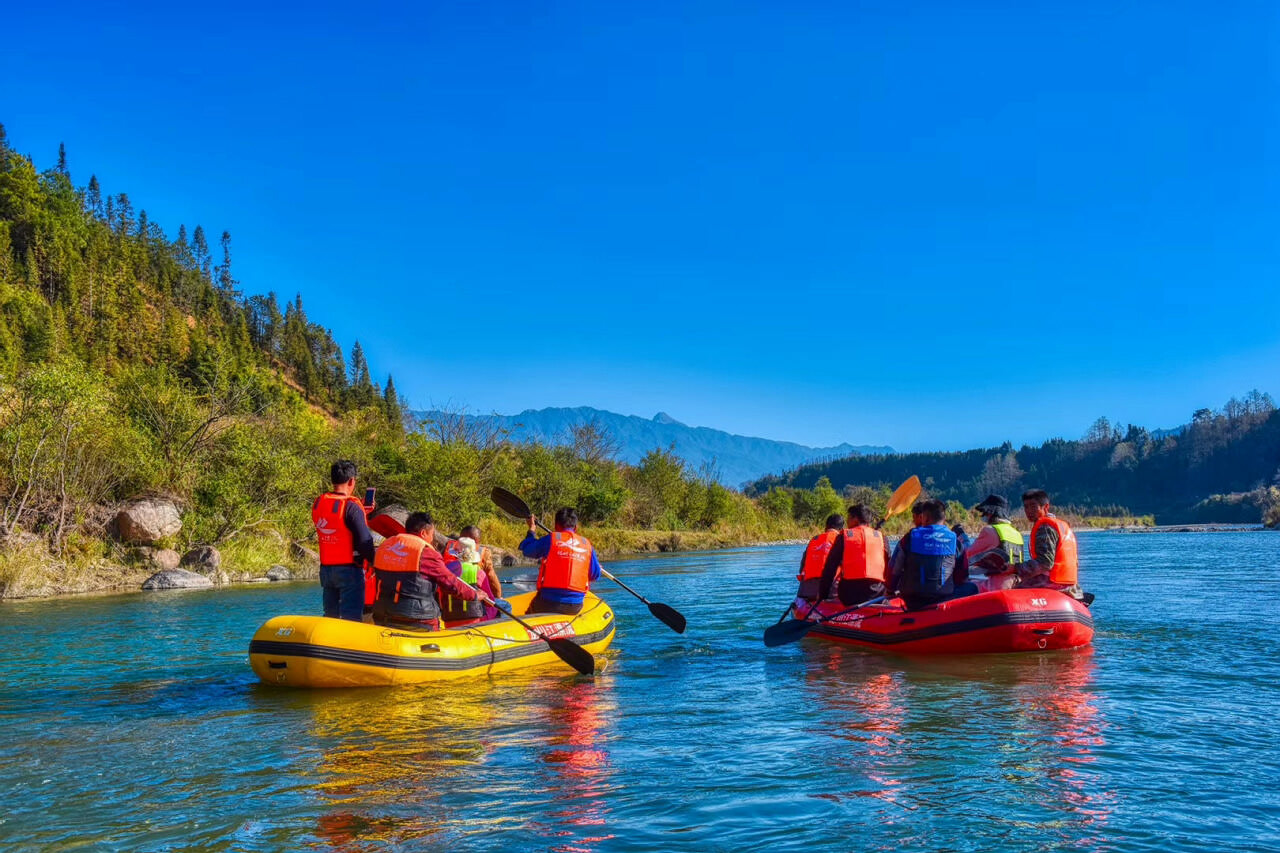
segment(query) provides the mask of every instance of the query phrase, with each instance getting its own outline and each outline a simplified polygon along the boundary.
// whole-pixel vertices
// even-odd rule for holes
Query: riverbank
[[[1272,529],[1260,524],[1226,524],[1198,523],[1196,524],[1145,526],[1137,526],[1125,525],[1106,528],[1108,532],[1127,533],[1195,533],[1218,532],[1254,532]]]
[[[143,583],[157,573],[157,567],[146,562],[137,549],[107,545],[110,556],[94,558],[84,553],[55,558],[37,539],[0,552],[0,600],[22,600],[141,591]],[[645,554],[693,551],[713,551],[731,548],[787,544],[801,545],[808,541],[801,528],[784,528],[776,531],[726,527],[718,530],[694,531],[633,530],[608,528],[584,528],[583,533],[592,541],[602,559],[609,560]],[[240,537],[220,548],[214,567],[195,567],[196,572],[209,578],[217,588],[319,577],[313,542],[290,542],[272,530],[253,537]],[[524,525],[500,518],[480,521],[484,543],[494,550],[495,560],[501,568],[533,568],[536,563],[521,556],[517,546],[527,531]]]

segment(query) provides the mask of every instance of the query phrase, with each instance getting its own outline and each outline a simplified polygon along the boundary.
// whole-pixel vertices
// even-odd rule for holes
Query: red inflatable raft
[[[907,611],[899,598],[842,613],[845,607],[837,601],[823,602],[809,618],[833,617],[811,629],[809,635],[840,643],[912,654],[948,654],[993,653],[1068,649],[1090,644],[1093,634],[1093,620],[1086,605],[1058,591],[1042,589],[1012,589],[954,599],[926,609]],[[807,612],[808,603],[798,599],[793,606],[799,619]]]

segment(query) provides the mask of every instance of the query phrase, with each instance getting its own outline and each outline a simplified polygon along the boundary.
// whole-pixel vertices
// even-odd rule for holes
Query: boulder
[[[266,572],[266,578],[270,581],[284,581],[292,579],[292,575],[290,571],[287,567],[280,565],[274,565]]]
[[[155,549],[148,555],[148,563],[158,571],[165,571],[179,568],[181,557],[177,551],[170,549]]]
[[[183,569],[177,568],[158,572],[146,580],[142,585],[142,590],[187,589],[208,588],[214,586],[213,580],[203,575]]]
[[[119,511],[115,519],[116,529],[121,540],[128,543],[148,545],[160,539],[177,534],[183,526],[178,508],[171,500],[160,498],[148,498],[132,502]]]
[[[207,576],[212,576],[218,573],[221,566],[221,556],[219,551],[211,546],[199,546],[192,549],[182,556],[180,565]]]

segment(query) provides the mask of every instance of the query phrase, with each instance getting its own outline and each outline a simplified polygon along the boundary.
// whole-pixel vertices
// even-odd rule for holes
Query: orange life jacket
[[[375,551],[374,567],[377,580],[377,590],[374,604],[375,616],[383,615],[408,620],[427,620],[439,618],[435,583],[428,577],[420,573],[419,566],[421,556],[430,543],[417,534],[401,533],[386,539]]]
[[[589,541],[574,531],[556,531],[551,534],[550,553],[542,560],[537,581],[537,587],[587,592],[589,588],[589,576],[593,547]]]
[[[317,533],[319,546],[319,558],[321,565],[352,565],[357,563],[357,558],[354,554],[354,538],[344,519],[346,503],[352,503],[364,511],[363,505],[355,497],[331,492],[320,495],[313,504],[312,517]]]
[[[797,578],[800,582],[820,578],[823,572],[826,560],[834,543],[841,532],[840,530],[826,530],[811,539],[807,546],[803,562],[802,572]]]
[[[1071,528],[1065,521],[1052,515],[1044,514],[1033,525],[1030,536],[1030,546],[1032,558],[1037,560],[1040,555],[1036,553],[1036,535],[1040,526],[1045,525],[1053,527],[1058,533],[1058,544],[1049,578],[1051,583],[1065,585],[1077,584],[1078,574],[1078,554],[1077,541]]]
[[[884,540],[880,532],[866,525],[859,525],[844,531],[844,539],[840,577],[842,581],[848,581],[866,579],[884,582],[885,575]]]

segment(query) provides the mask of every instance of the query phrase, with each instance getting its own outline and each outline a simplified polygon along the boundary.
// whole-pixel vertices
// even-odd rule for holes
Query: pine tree
[[[95,175],[91,175],[88,185],[86,195],[86,200],[88,212],[96,218],[102,218],[103,213],[102,208],[102,198],[99,183]]]
[[[236,295],[234,287],[236,283],[232,277],[231,268],[231,253],[230,249],[231,237],[228,231],[223,231],[221,237],[221,246],[223,254],[223,262],[218,267],[218,288],[223,297],[229,300],[234,300]]]
[[[8,145],[7,134],[4,125],[0,122],[0,170],[3,170],[6,166],[7,157],[9,153],[10,149]]]
[[[69,177],[69,173],[67,161],[67,157],[65,143],[60,142],[59,147],[57,164],[56,169],[57,173]]]
[[[121,193],[117,196],[116,209],[116,233],[121,236],[125,236],[130,232],[133,221],[133,211],[131,203],[126,193]]]
[[[358,340],[354,344],[351,352],[349,372],[351,393],[350,398],[351,404],[358,407],[369,406],[373,401],[372,380],[366,359],[361,345]]]
[[[393,377],[389,374],[383,394],[383,408],[388,422],[394,429],[403,429],[403,424],[404,411],[401,401],[394,385]]]
[[[209,249],[204,230],[201,225],[196,225],[192,236],[195,266],[207,279],[211,278],[210,271],[210,264]]]
[[[189,266],[191,263],[191,250],[185,224],[181,224],[178,231],[177,239],[174,244],[174,248],[179,262],[184,266]]]

